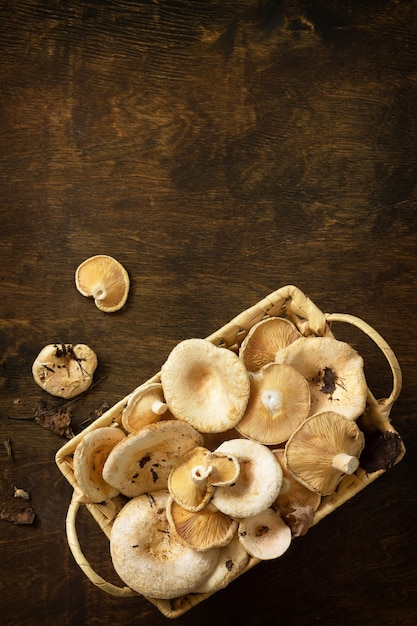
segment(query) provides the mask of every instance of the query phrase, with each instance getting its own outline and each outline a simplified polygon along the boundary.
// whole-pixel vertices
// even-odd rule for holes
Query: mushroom
[[[235,482],[228,485],[217,487],[212,497],[212,502],[221,512],[236,518],[249,517],[271,506],[277,497],[282,485],[282,470],[272,451],[262,444],[246,439],[234,439],[222,443],[215,452],[222,452],[233,455],[238,460],[240,467],[240,473]]]
[[[122,412],[122,424],[126,431],[131,433],[140,431],[143,427],[161,420],[163,415],[166,420],[168,408],[163,395],[162,385],[159,383],[152,383],[137,388],[129,397],[127,403]]]
[[[101,311],[108,312],[114,312],[122,308],[127,300],[130,284],[129,276],[125,269],[117,260],[110,256],[106,255],[96,255],[87,259],[77,267],[75,274],[75,282],[77,290],[84,296],[89,297],[93,297],[96,305]]]
[[[213,494],[214,488],[208,481],[209,476],[212,471],[212,467],[209,462],[210,451],[200,445],[185,453],[177,462],[171,471],[168,480],[168,488],[176,503],[185,509],[194,512],[203,508],[207,505]]]
[[[166,516],[166,507],[169,494],[165,489],[136,497],[126,503],[114,520],[110,536],[110,552],[115,570],[124,583],[136,592],[145,596],[161,599],[172,599],[192,592],[207,579],[216,565],[219,553],[219,547],[200,552],[184,545],[172,531]]]
[[[76,345],[60,343],[46,345],[37,356],[32,366],[32,372],[35,382],[43,389],[52,395],[68,399],[80,394],[85,391],[91,386],[94,373],[98,364],[98,360],[94,351],[85,344]]]
[[[178,419],[189,423],[202,433],[223,432],[235,426],[242,417],[248,401],[250,387],[248,374],[241,359],[229,349],[217,347],[207,340],[195,338],[182,341],[174,347],[161,369],[161,380],[167,404],[173,415]]]
[[[240,346],[239,355],[243,360],[248,371],[256,371],[265,365],[274,361],[279,351],[297,339],[301,337],[301,334],[295,325],[290,321],[281,317],[269,317],[255,324],[250,330]]]
[[[367,384],[365,380],[363,358],[348,344],[330,337],[304,337],[297,340],[279,353],[276,360],[280,363],[285,363],[293,367],[305,377],[309,383],[312,403],[311,414],[317,413],[328,410],[334,410],[351,419],[355,419],[361,415],[365,409],[367,394]]]
[[[247,552],[253,557],[264,560],[274,559],[280,556],[289,548],[292,539],[291,530],[289,527],[273,509],[269,508],[253,516],[244,519],[240,521],[238,531],[238,536]]]
[[[245,567],[249,559],[249,555],[236,533],[228,544],[220,548],[218,560],[214,569],[205,581],[194,591],[197,593],[214,593],[219,590],[224,588],[235,578],[240,574]]]
[[[288,439],[291,434],[310,413],[310,392],[308,383],[304,377],[290,365],[272,363],[264,366],[257,374],[250,376],[250,394],[245,413],[235,428],[243,435],[262,444],[271,445],[280,444]]]
[[[272,507],[274,510],[278,511],[284,521],[291,529],[293,537],[303,536],[310,527],[314,519],[315,512],[319,506],[321,501],[320,494],[303,485],[291,475],[285,466],[284,457],[284,448],[279,448],[272,451],[283,469],[283,484],[280,492]]]
[[[333,493],[344,474],[353,474],[359,467],[359,457],[364,446],[364,435],[359,429],[355,421],[335,412],[324,412],[307,418],[292,435],[285,446],[284,461],[287,468],[291,475],[308,488],[313,490],[324,496]]]
[[[116,444],[126,437],[125,433],[118,427],[106,426],[87,432],[74,451],[73,464],[74,474],[80,489],[91,501],[96,503],[105,501],[116,497],[119,493],[118,489],[111,486],[103,479],[102,472],[104,464],[110,452]]]
[[[150,491],[167,488],[169,474],[179,458],[187,451],[203,443],[202,435],[195,430],[191,425],[175,420],[164,420],[150,425],[138,432],[130,434],[112,449],[103,467],[103,479],[117,489],[124,495],[131,498]]]
[[[180,541],[197,551],[204,551],[210,548],[224,546],[230,542],[237,529],[237,521],[220,511],[210,503],[203,509],[196,511],[187,510],[180,506],[171,495],[167,505],[167,517],[171,527],[177,535]]]

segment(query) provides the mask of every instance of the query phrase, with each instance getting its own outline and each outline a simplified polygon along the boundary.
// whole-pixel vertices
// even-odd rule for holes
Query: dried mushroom
[[[297,339],[301,337],[301,334],[295,325],[287,319],[279,317],[271,317],[263,320],[254,325],[250,330],[240,346],[239,355],[243,360],[248,371],[254,372],[260,369],[266,364],[274,362],[281,349],[287,346]]]
[[[168,408],[163,395],[162,385],[159,383],[153,383],[137,388],[129,397],[127,403],[122,412],[122,424],[126,431],[131,433],[140,431],[144,427],[159,421],[163,418],[164,420],[168,418],[167,412]]]
[[[238,536],[247,552],[252,556],[259,559],[266,560],[278,558],[289,548],[292,539],[291,530],[281,518],[277,512],[269,508],[253,516],[244,519],[240,521],[238,531]]]
[[[166,401],[171,412],[178,419],[189,423],[202,433],[223,432],[235,426],[243,415],[249,398],[249,377],[243,363],[235,353],[227,349],[218,347],[206,340],[194,338],[182,341],[172,350],[161,369],[161,380]]]
[[[80,394],[88,389],[92,384],[93,376],[98,364],[97,356],[93,350],[84,344],[63,344],[48,344],[39,353],[32,366],[32,372],[35,382],[43,389],[52,395],[68,399]]]
[[[123,307],[128,297],[130,282],[128,274],[124,267],[113,257],[106,255],[96,255],[87,259],[77,267],[75,274],[75,281],[77,289],[83,296],[89,297],[93,297],[97,308],[104,312],[115,312]]]
[[[236,427],[239,433],[262,444],[273,445],[285,442],[296,428],[310,414],[310,392],[308,382],[300,373],[289,365],[272,363],[265,366],[256,374],[250,376],[250,394],[246,411]]]

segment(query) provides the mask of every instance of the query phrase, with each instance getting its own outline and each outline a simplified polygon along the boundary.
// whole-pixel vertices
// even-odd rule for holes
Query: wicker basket
[[[355,316],[344,314],[325,314],[295,286],[285,286],[270,294],[255,305],[239,314],[227,324],[211,335],[207,339],[214,344],[237,352],[241,343],[251,328],[262,319],[281,316],[291,320],[304,335],[333,336],[330,326],[332,322],[343,322],[355,326],[369,336],[385,356],[391,369],[393,380],[392,393],[386,398],[377,400],[368,388],[367,405],[363,420],[373,430],[396,432],[389,420],[390,410],[401,389],[402,380],[400,367],[396,357],[392,350],[382,337],[369,325]],[[76,448],[86,433],[98,428],[121,422],[121,415],[128,399],[126,396],[82,432],[68,442],[56,453],[56,464],[75,490],[69,508],[66,523],[67,535],[69,546],[78,565],[93,583],[109,594],[121,597],[130,597],[139,595],[128,587],[120,587],[106,581],[94,571],[81,550],[75,525],[77,512],[81,504],[86,507],[109,539],[113,521],[124,501],[118,498],[103,504],[95,504],[88,500],[80,491],[73,470],[72,457]],[[315,524],[362,490],[382,474],[384,469],[369,474],[360,467],[355,474],[344,476],[335,493],[323,498],[313,520]],[[209,594],[190,594],[173,600],[162,600],[147,597],[167,618],[177,618],[209,596]],[[259,560],[251,557],[242,574],[257,564]],[[160,381],[159,372],[140,387]],[[401,443],[401,451],[395,462],[400,461],[406,450]]]

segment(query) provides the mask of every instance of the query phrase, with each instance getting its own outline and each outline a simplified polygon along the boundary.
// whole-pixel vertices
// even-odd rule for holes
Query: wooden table
[[[408,449],[403,461],[292,544],[282,558],[263,563],[177,620],[178,625],[300,625],[352,623],[369,626],[414,624],[417,612],[416,467],[416,393],[417,223],[416,200],[417,160],[417,2],[275,2],[266,0],[53,2],[12,0],[3,4],[0,29],[1,139],[0,326],[1,330],[0,485],[2,502],[13,497],[13,486],[30,493],[37,519],[31,526],[0,521],[0,622],[6,626],[166,624],[167,620],[146,599],[116,599],[92,585],[75,563],[66,543],[65,518],[72,489],[55,465],[54,455],[66,440],[41,426],[32,418],[39,401],[54,402],[32,379],[31,364],[42,347],[51,342],[88,343],[100,358],[93,388],[71,406],[75,434],[105,406],[114,404],[158,371],[172,348],[183,338],[206,336],[269,293],[286,284],[296,284],[324,311],[353,313],[371,323],[392,346],[403,368],[404,387],[391,416]],[[118,313],[104,314],[75,290],[74,269],[87,257],[102,253],[114,256],[128,269],[132,284],[127,305]],[[106,538],[84,509],[76,524],[85,555],[104,578],[113,576]],[[368,341],[356,336],[352,339],[365,358],[368,383],[378,398],[389,394],[392,382],[385,360]],[[2,442],[11,439],[12,461]]]

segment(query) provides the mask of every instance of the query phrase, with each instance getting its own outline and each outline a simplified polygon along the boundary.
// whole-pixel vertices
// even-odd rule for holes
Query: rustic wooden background
[[[32,381],[31,363],[47,342],[85,342],[97,351],[100,363],[94,388],[73,405],[75,432],[106,403],[112,405],[157,371],[172,348],[182,338],[207,335],[278,287],[295,283],[325,311],[354,313],[371,323],[393,347],[403,368],[404,388],[391,416],[405,442],[408,454],[401,463],[297,541],[280,560],[262,564],[176,621],[180,625],[334,625],[347,622],[369,626],[415,624],[417,612],[416,466],[417,346],[415,315],[417,307],[417,1],[137,0],[11,0],[1,3],[0,38],[0,216],[0,428],[1,500],[9,498],[15,485],[30,492],[37,519],[30,527],[0,521],[0,622],[6,626],[167,624],[166,618],[144,599],[119,600],[93,587],[75,563],[66,544],[65,517],[72,490],[55,465],[54,454],[65,441],[32,420],[37,402],[50,399]],[[119,314],[103,314],[74,288],[74,270],[81,261],[97,252],[115,256],[128,270],[133,283],[127,306]],[[107,540],[84,510],[78,520],[79,537],[88,559],[105,578],[112,579]],[[391,377],[383,358],[368,341],[356,335],[351,339],[365,357],[369,384],[379,398],[390,393]],[[12,441],[13,463],[2,443],[8,438]]]

